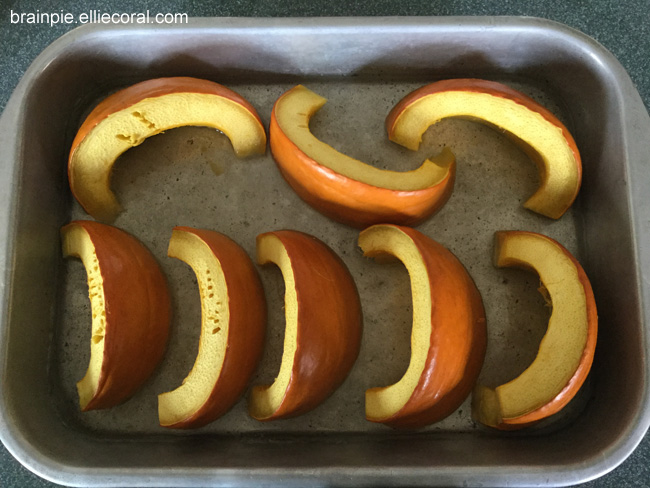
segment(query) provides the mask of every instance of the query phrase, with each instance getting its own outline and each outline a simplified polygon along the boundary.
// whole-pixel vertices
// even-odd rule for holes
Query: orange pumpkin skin
[[[106,319],[103,360],[97,390],[83,411],[113,407],[129,399],[151,375],[163,357],[167,342],[170,318],[170,299],[166,280],[157,262],[147,248],[134,237],[118,228],[92,221],[73,221],[63,228],[62,233],[68,226],[82,226],[93,242],[103,281],[103,285]]]
[[[264,344],[266,317],[266,303],[261,281],[255,267],[246,252],[236,243],[226,236],[215,231],[181,227],[175,229],[194,234],[207,244],[219,261],[222,268],[228,292],[227,298],[230,318],[226,352],[219,377],[206,403],[191,416],[184,420],[164,427],[183,429],[197,428],[208,424],[226,413],[242,396],[261,358]]]
[[[332,219],[360,229],[373,224],[388,222],[405,225],[415,225],[423,221],[443,207],[451,195],[455,180],[455,164],[451,164],[449,174],[438,185],[421,190],[407,191],[392,190],[378,187],[361,182],[340,174],[320,164],[305,154],[284,133],[278,124],[274,105],[270,123],[269,134],[271,152],[284,178],[299,196],[310,205]]]
[[[562,410],[574,397],[582,386],[590,371],[593,361],[597,340],[598,318],[596,304],[591,284],[584,270],[580,264],[570,252],[560,244],[556,243],[564,253],[574,264],[578,273],[578,278],[584,289],[587,305],[587,318],[588,326],[586,343],[577,369],[564,388],[549,402],[537,409],[522,416],[505,419],[494,427],[501,430],[515,430],[532,425]],[[517,231],[507,231],[508,234],[534,234],[533,232]],[[522,267],[522,269],[530,271],[529,268]],[[544,235],[546,239],[552,240]]]
[[[274,235],[282,242],[290,259],[294,275],[298,312],[297,348],[289,383],[280,406],[271,416],[260,420],[264,421],[298,416],[315,408],[331,395],[344,381],[358,357],[362,332],[362,311],[358,292],[352,277],[343,261],[323,242],[308,234],[291,230],[281,230],[267,233]]]
[[[485,313],[481,296],[473,280],[458,258],[443,246],[415,229],[395,226],[410,237],[417,247],[428,273],[431,293],[431,337],[425,367],[411,396],[401,409],[390,418],[378,421],[395,428],[411,429],[423,427],[441,420],[453,413],[471,393],[482,367],[486,351],[487,335]]]

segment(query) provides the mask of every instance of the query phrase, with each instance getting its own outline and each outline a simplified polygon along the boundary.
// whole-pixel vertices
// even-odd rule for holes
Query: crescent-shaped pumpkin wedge
[[[285,93],[277,100],[273,108],[269,132],[271,151],[276,162],[285,179],[301,198],[320,212],[335,220],[357,227],[365,227],[376,223],[417,224],[441,208],[447,201],[453,189],[455,174],[455,159],[451,151],[445,149],[439,156],[425,162],[416,170],[405,172],[381,170],[341,153],[318,139],[310,132],[309,123],[312,116],[326,103],[326,99],[299,84]]]
[[[92,329],[89,366],[85,375],[77,384],[81,409],[85,411],[112,407],[128,399],[150,376],[163,357],[167,341],[170,317],[170,300],[166,281],[154,257],[138,240],[126,232],[111,226],[91,221],[73,221],[61,229],[63,256],[80,257],[87,272],[89,294],[92,314]]]
[[[110,174],[115,161],[123,152],[142,143],[146,138],[170,129],[183,126],[204,126],[214,128],[224,133],[230,140],[236,155],[241,158],[254,153],[264,154],[266,146],[266,134],[259,116],[251,104],[235,92],[219,84],[206,80],[187,77],[174,77],[148,80],[119,91],[104,99],[88,116],[82,124],[72,144],[68,162],[68,176],[72,193],[88,213],[97,219],[110,222],[119,214],[121,208],[110,188]]]
[[[496,233],[495,265],[499,267],[516,267],[537,272],[541,282],[540,291],[553,307],[547,330],[540,344],[536,358],[523,373],[511,381],[493,389],[478,385],[473,397],[473,416],[485,425],[505,430],[517,429],[535,423],[560,411],[576,394],[586,379],[592,364],[597,338],[597,312],[591,285],[581,265],[565,248],[553,239],[533,232],[509,231]]]
[[[445,247],[412,228],[379,224],[362,231],[359,237],[359,244],[366,256],[384,260],[398,259],[407,267],[411,282],[413,309],[413,325],[411,337],[411,358],[406,372],[398,382],[386,387],[373,388],[366,391],[366,416],[368,420],[385,424],[397,428],[419,428],[443,419],[455,411],[469,395],[481,370],[486,350],[486,320],[481,296],[474,282],[460,261]]]
[[[410,93],[397,104],[386,119],[386,123],[389,139],[410,149],[416,150],[420,144],[422,136],[428,127],[445,118],[452,117],[467,118],[496,128],[507,135],[525,151],[537,165],[541,182],[537,190],[523,205],[530,210],[555,219],[561,217],[575,200],[581,184],[582,172],[581,158],[575,142],[569,131],[551,112],[529,97],[501,83],[476,79],[452,79],[432,83]]]
[[[266,315],[266,305],[261,282],[252,261],[241,247],[229,238],[214,231],[177,226],[173,231],[167,255],[180,259],[190,265],[196,274],[201,300],[202,320],[198,354],[194,366],[182,385],[172,391],[159,395],[159,418],[161,426],[175,428],[196,428],[211,422],[227,412],[242,395],[259,361],[263,349]]]
[[[270,420],[297,416],[313,409],[328,397],[344,381],[357,358],[360,346],[362,323],[360,300],[356,286],[345,264],[328,246],[314,237],[298,231],[282,230],[259,235],[257,239],[257,260],[259,264],[275,263],[280,269],[285,283],[285,308],[286,324],[283,353],[279,373],[273,384],[266,386],[255,386],[251,392],[249,409],[250,415],[258,420]]]

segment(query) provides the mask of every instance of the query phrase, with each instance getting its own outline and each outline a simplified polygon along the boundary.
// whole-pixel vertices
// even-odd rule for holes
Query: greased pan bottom
[[[55,43],[26,75],[3,116],[5,155],[13,162],[6,221],[4,257],[15,265],[7,280],[3,305],[8,313],[0,338],[7,352],[2,387],[2,441],[27,466],[44,476],[65,484],[174,485],[270,483],[393,484],[569,484],[601,474],[618,464],[639,440],[648,424],[646,344],[640,296],[645,249],[640,249],[629,204],[636,198],[633,179],[648,131],[647,116],[621,67],[595,43],[559,25],[528,19],[430,19],[210,20],[195,21],[188,27],[151,30],[132,27],[79,29]],[[313,133],[343,152],[376,166],[408,170],[449,144],[459,160],[456,188],[448,204],[418,229],[447,246],[466,265],[482,293],[488,317],[489,344],[481,381],[496,385],[518,374],[532,359],[548,318],[535,276],[514,270],[496,270],[491,263],[493,231],[507,229],[534,230],[556,238],[579,258],[593,283],[600,314],[600,342],[590,382],[560,418],[525,432],[503,434],[486,431],[472,423],[468,401],[445,421],[414,433],[399,432],[364,421],[364,389],[396,382],[408,365],[411,310],[408,276],[402,264],[380,265],[362,257],[356,243],[358,231],[328,220],[302,202],[282,179],[270,155],[237,161],[225,136],[204,128],[181,128],[153,138],[126,153],[115,167],[112,186],[126,210],[114,224],[139,237],[157,257],[170,282],[174,306],[172,334],[165,361],[137,396],[115,409],[82,414],[78,410],[75,384],[87,367],[90,315],[82,263],[60,259],[58,227],[70,219],[87,217],[70,196],[65,175],[66,150],[84,114],[106,94],[141,79],[175,75],[200,76],[226,84],[250,100],[268,126],[272,102],[298,81],[331,100],[312,121]],[[174,225],[210,228],[231,236],[252,256],[257,233],[288,227],[311,233],[326,242],[345,260],[359,287],[364,313],[364,334],[361,353],[347,381],[321,407],[297,419],[262,424],[248,417],[244,398],[224,417],[197,432],[171,432],[157,426],[156,395],[180,384],[194,362],[200,319],[198,291],[190,268],[165,254]],[[575,206],[558,222],[535,215],[521,206],[537,185],[536,169],[524,154],[496,131],[469,121],[445,120],[428,131],[420,152],[410,152],[387,141],[382,123],[389,110],[406,93],[438,78],[476,76],[502,81],[536,98],[560,117],[575,134],[584,162],[584,187]],[[262,268],[269,313],[266,352],[252,384],[269,383],[278,371],[283,337],[283,284],[278,269]]]

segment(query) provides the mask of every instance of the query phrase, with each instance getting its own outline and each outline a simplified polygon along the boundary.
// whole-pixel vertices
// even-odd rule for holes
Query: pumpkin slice
[[[228,88],[211,81],[185,77],[155,79],[142,82],[117,92],[105,99],[90,113],[81,126],[72,144],[68,164],[68,176],[72,193],[88,213],[97,219],[111,222],[122,210],[110,186],[111,170],[117,158],[130,148],[141,144],[146,138],[170,129],[183,126],[204,126],[214,128],[224,133],[230,140],[236,155],[242,157],[257,153],[263,154],[266,146],[266,134],[262,123],[255,109],[242,97]]]
[[[540,179],[539,188],[523,205],[530,210],[555,219],[561,217],[572,204],[580,189],[582,174],[581,158],[574,139],[566,127],[548,110],[529,97],[500,83],[475,79],[452,79],[429,84],[409,94],[400,101],[387,117],[386,126],[390,140],[414,150],[418,149],[423,134],[428,127],[443,119],[450,117],[467,118],[496,128],[507,135],[525,151],[537,165]]]
[[[516,267],[539,273],[541,284],[540,290],[553,308],[547,331],[542,340],[535,360],[521,375],[509,382],[494,388],[478,386],[473,398],[473,413],[475,418],[483,424],[500,429],[514,429],[533,424],[558,412],[574,397],[584,382],[590,370],[595,350],[597,334],[597,312],[591,285],[584,271],[576,259],[558,242],[546,236],[531,232],[510,231],[496,233],[495,265],[499,267]]]
[[[284,94],[276,101],[272,113],[269,135],[272,154],[285,179],[301,198],[317,210],[335,220],[358,227],[384,222],[412,225],[422,221],[440,209],[447,201],[453,189],[455,174],[455,159],[451,151],[445,149],[439,156],[424,162],[417,170],[401,172],[378,169],[341,153],[315,137],[309,130],[309,120],[326,103],[325,99],[300,84]]]
[[[259,235],[257,241],[257,260],[259,264],[275,263],[280,269],[285,282],[285,305],[286,325],[283,354],[278,376],[271,385],[254,387],[250,398],[249,409],[250,415],[259,420],[271,420],[297,416],[313,409],[326,399],[345,380],[359,353],[362,325],[360,299],[354,282],[345,264],[329,247],[316,238],[298,231],[283,230]]]
[[[366,256],[385,260],[398,259],[404,263],[410,276],[413,302],[413,325],[411,337],[411,358],[406,372],[398,382],[390,386],[373,388],[366,391],[366,416],[368,420],[399,428],[417,428],[442,420],[458,408],[471,392],[482,366],[486,348],[486,321],[481,296],[468,272],[456,257],[443,246],[414,229],[392,225],[375,225],[361,232],[358,243]]]
[[[202,319],[198,354],[193,368],[180,386],[174,390],[159,395],[159,418],[161,426],[175,428],[197,428],[215,420],[227,412],[242,395],[259,361],[263,349],[266,314],[265,298],[260,280],[252,261],[241,247],[229,238],[217,232],[186,227],[176,227],[173,231],[167,255],[184,261],[191,266],[197,277],[201,299]]]
[[[170,317],[170,300],[166,281],[155,259],[144,245],[131,235],[114,227],[91,221],[73,221],[61,229],[63,256],[79,257],[86,268],[92,315],[92,332],[90,344],[90,360],[86,375],[77,383],[80,405],[83,411],[107,408],[120,404],[132,396],[150,376],[163,357],[167,341]]]

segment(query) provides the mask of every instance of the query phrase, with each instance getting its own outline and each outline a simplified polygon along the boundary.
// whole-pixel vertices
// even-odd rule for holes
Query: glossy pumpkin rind
[[[99,379],[93,396],[83,411],[114,407],[130,398],[152,374],[163,357],[168,339],[170,316],[170,299],[166,280],[157,262],[147,248],[134,237],[120,229],[92,221],[74,221],[61,228],[62,236],[73,226],[83,227],[93,244],[103,282],[106,322],[104,338],[104,349]]]
[[[305,154],[283,131],[278,121],[276,109],[288,92],[276,101],[271,117],[269,132],[271,152],[284,178],[299,196],[311,206],[330,218],[348,225],[361,228],[378,223],[388,222],[404,225],[417,225],[442,208],[449,198],[453,190],[455,179],[455,160],[453,154],[447,149],[440,157],[441,162],[449,168],[446,177],[434,186],[418,190],[397,190],[378,187],[348,177],[334,171]]]
[[[258,241],[266,235],[273,235],[280,240],[289,257],[294,276],[297,304],[297,344],[288,385],[278,408],[269,416],[255,418],[265,421],[298,416],[314,409],[332,394],[347,377],[358,356],[362,332],[362,314],[358,291],[351,275],[343,261],[324,243],[311,235],[291,230],[281,230],[258,235]],[[253,396],[256,391],[267,387],[256,386],[253,390]]]
[[[219,262],[226,284],[227,296],[217,298],[228,302],[229,314],[228,334],[225,351],[218,376],[205,403],[186,419],[162,426],[181,429],[197,428],[212,422],[228,412],[244,393],[260,361],[264,345],[266,318],[266,303],[261,281],[254,265],[250,258],[238,244],[228,237],[215,231],[185,227],[175,227],[174,231],[190,233],[198,237],[210,250]],[[211,297],[202,297],[203,301]]]
[[[412,341],[412,347],[427,347],[426,359],[424,368],[410,397],[396,413],[389,417],[379,418],[366,417],[370,421],[383,423],[396,428],[420,428],[443,419],[455,411],[472,391],[481,369],[485,355],[487,337],[485,313],[480,294],[473,280],[461,262],[448,249],[416,230],[408,227],[392,226],[408,236],[416,247],[428,275],[432,307],[429,312],[431,319],[431,332],[429,344],[417,344]],[[372,227],[363,232],[373,232]],[[374,388],[369,391],[382,389]]]

